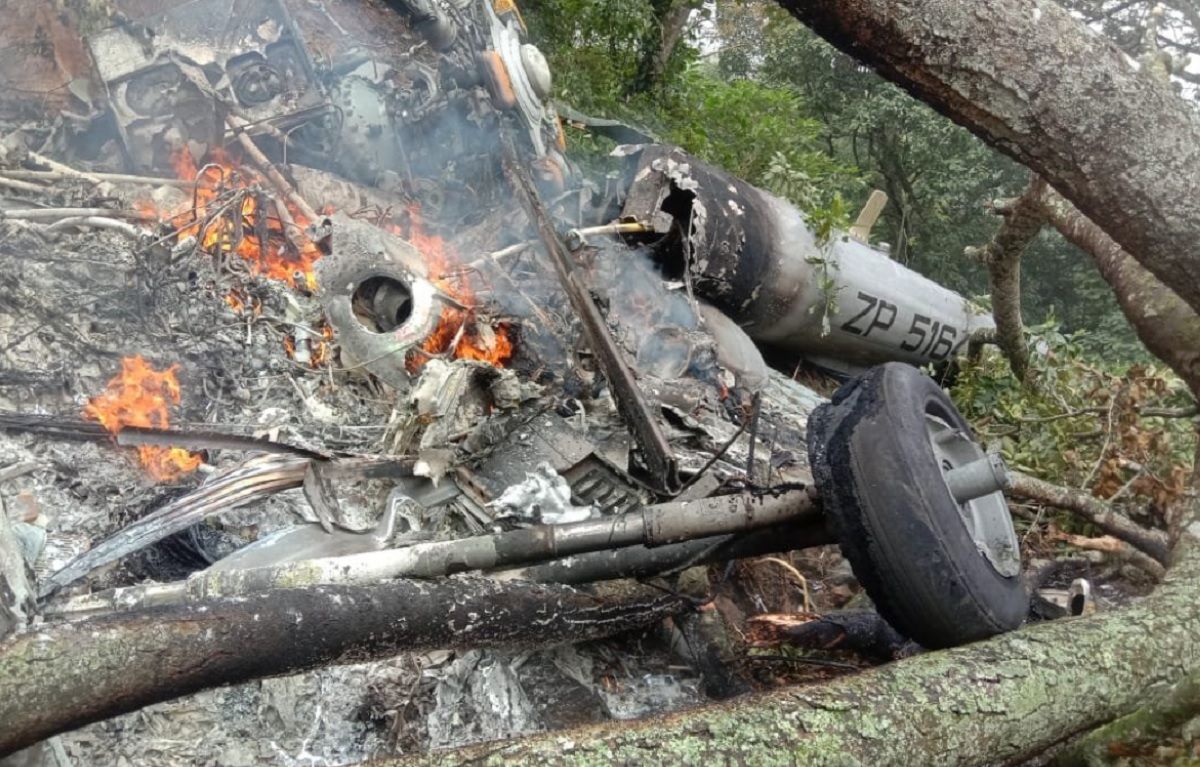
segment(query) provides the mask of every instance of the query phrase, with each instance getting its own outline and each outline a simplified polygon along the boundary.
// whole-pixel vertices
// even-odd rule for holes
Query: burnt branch
[[[153,608],[39,628],[0,643],[0,721],[0,757],[63,731],[203,689],[335,663],[357,663],[410,651],[505,646],[548,646],[558,642],[596,639],[644,627],[687,607],[689,598],[625,582],[612,583],[600,596],[561,586],[502,583],[480,578],[445,578],[434,581],[399,580],[364,586],[345,585],[273,590],[246,597],[202,600],[180,606]]]
[[[917,647],[888,624],[878,613],[871,610],[847,610],[819,616],[812,615],[764,614],[750,618],[747,625],[748,640],[752,646],[763,647],[784,644],[815,650],[840,650],[851,651],[878,662],[884,662],[914,653]]]

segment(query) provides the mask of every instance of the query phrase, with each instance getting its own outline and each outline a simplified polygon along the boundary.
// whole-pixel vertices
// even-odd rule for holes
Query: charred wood
[[[345,585],[276,590],[235,598],[217,598],[183,606],[155,608],[45,627],[0,642],[0,722],[0,756],[66,730],[206,688],[336,663],[361,662],[409,651],[502,646],[548,646],[558,642],[594,639],[644,627],[688,607],[689,598],[629,583],[615,584],[594,596],[569,587],[496,582],[477,578],[459,578],[425,582],[402,580],[366,585]]]
[[[816,650],[848,650],[878,662],[884,662],[912,654],[921,648],[892,628],[878,613],[872,610],[847,610],[819,616],[805,615],[770,614],[755,616],[748,621],[748,642],[754,646],[769,646],[785,644]]]

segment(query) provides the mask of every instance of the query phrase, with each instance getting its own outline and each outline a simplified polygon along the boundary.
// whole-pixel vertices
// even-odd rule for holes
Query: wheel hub
[[[928,412],[925,417],[927,435],[948,490],[958,505],[962,522],[980,552],[997,572],[1006,577],[1014,577],[1020,573],[1019,546],[1005,499],[1000,490],[1006,483],[1003,464],[997,456],[990,456],[968,435]]]

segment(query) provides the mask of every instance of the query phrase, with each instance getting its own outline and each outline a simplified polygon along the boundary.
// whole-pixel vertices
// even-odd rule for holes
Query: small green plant
[[[833,254],[833,245],[837,237],[845,238],[850,224],[847,206],[840,194],[835,193],[826,207],[812,209],[808,213],[807,222],[813,232],[818,249],[818,253],[806,258],[806,262],[816,267],[819,275],[818,287],[821,291],[824,299],[820,304],[814,306],[811,311],[821,311],[822,336],[827,335],[831,332],[831,318],[838,310],[837,297],[840,288],[834,274],[840,268]]]
[[[951,392],[956,403],[990,449],[998,449],[1012,468],[1056,483],[1084,489],[1103,498],[1149,503],[1159,509],[1185,489],[1196,439],[1191,417],[1159,417],[1154,413],[1185,413],[1195,405],[1185,385],[1162,365],[1111,363],[1090,353],[1091,342],[1086,333],[1062,334],[1054,317],[1046,323],[1030,328],[1031,368],[1039,380],[1036,389],[1024,386],[1013,377],[1003,356],[990,348],[974,363],[964,363]]]

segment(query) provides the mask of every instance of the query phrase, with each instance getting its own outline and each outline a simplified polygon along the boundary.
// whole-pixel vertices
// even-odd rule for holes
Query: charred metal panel
[[[393,386],[406,387],[410,379],[405,366],[406,352],[426,339],[438,324],[446,300],[426,277],[426,268],[415,248],[399,238],[374,226],[337,214],[334,218],[333,252],[316,263],[316,272],[322,304],[337,339],[346,353],[365,368]]]
[[[138,19],[123,19],[121,23],[87,40],[132,166],[139,171],[170,167],[170,152],[187,139],[204,145],[216,141],[222,133],[221,101],[236,105],[242,118],[253,126],[289,127],[309,119],[325,109],[325,100],[316,83],[310,57],[291,20],[279,0],[193,0]]]
[[[946,359],[958,353],[975,330],[992,326],[990,315],[969,305],[966,299],[890,259],[886,254],[840,233],[826,243],[819,243],[801,212],[791,205],[673,147],[649,145],[631,149],[638,156],[622,214],[628,218],[654,223],[665,212],[675,220],[671,238],[661,242],[677,249],[697,292],[734,318],[756,342],[862,366],[895,359],[918,364]]]

